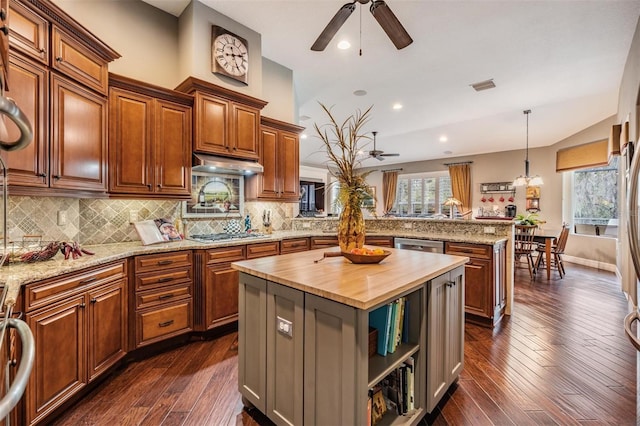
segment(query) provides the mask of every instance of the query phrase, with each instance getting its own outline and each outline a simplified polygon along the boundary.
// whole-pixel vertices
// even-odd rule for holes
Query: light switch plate
[[[129,223],[133,223],[138,222],[138,211],[136,210],[130,210],[129,213]]]
[[[292,322],[285,319],[279,316],[277,316],[277,321],[276,325],[277,331],[281,333],[290,337],[293,337],[293,327]]]
[[[62,210],[59,210],[57,213],[57,225],[60,226],[65,226],[67,223],[67,212]]]

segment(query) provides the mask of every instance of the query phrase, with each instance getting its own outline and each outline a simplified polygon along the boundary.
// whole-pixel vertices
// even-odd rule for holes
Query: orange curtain
[[[449,166],[449,171],[451,182],[453,197],[459,200],[463,205],[459,206],[459,211],[463,214],[471,209],[471,167],[469,163],[463,164],[454,164]]]
[[[387,172],[383,172],[382,188],[383,192],[383,197],[384,215],[387,215],[392,209],[395,202],[396,194],[396,189],[398,176],[398,172],[394,171]]]

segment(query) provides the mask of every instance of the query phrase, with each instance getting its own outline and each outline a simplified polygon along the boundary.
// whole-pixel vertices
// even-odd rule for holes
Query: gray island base
[[[464,341],[464,266],[468,257],[392,249],[392,254],[377,265],[353,264],[344,257],[330,257],[316,263],[327,249],[235,262],[231,266],[239,271],[239,389],[245,403],[253,405],[278,425],[370,425],[372,393],[388,382],[390,375],[412,363],[411,395],[414,405],[401,416],[390,406],[376,425],[414,425],[434,409],[452,383],[456,381],[463,367]],[[370,313],[400,300],[406,312],[402,314],[404,335],[392,353],[369,355]]]

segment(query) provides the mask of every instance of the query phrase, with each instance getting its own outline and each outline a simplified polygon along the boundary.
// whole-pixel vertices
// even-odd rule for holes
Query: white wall
[[[262,111],[262,115],[272,118],[291,123],[295,123],[294,108],[293,71],[281,65],[266,58],[262,58],[263,82],[262,88],[263,90],[261,98],[268,103]]]

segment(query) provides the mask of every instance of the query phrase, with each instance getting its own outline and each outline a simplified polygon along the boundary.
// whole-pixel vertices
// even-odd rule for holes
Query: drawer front
[[[9,22],[10,26],[9,41],[12,50],[14,48],[33,59],[48,66],[49,60],[48,44],[49,38],[49,22],[25,6],[15,1],[10,2],[10,11]]]
[[[188,265],[188,267],[169,269],[163,271],[143,274],[137,274],[135,278],[135,287],[136,291],[146,290],[171,286],[182,283],[191,283],[193,278],[192,267]]]
[[[192,253],[189,249],[184,251],[180,251],[158,254],[154,255],[138,256],[135,259],[135,273],[137,274],[145,272],[154,272],[158,271],[160,272],[168,268],[176,268],[180,267],[191,266],[192,262]]]
[[[107,95],[108,85],[108,63],[92,52],[72,37],[59,28],[54,25],[52,28],[52,45],[53,53],[51,66],[55,69],[95,90],[104,95]]]
[[[332,247],[338,246],[338,240],[337,236],[329,236],[325,237],[311,237],[311,241],[310,245],[312,250],[314,249]]]
[[[137,320],[136,339],[137,346],[141,346],[163,340],[167,338],[182,334],[192,330],[192,301],[189,299],[181,301],[155,309],[139,312],[136,315]]]
[[[274,241],[270,242],[255,244],[251,244],[247,245],[247,259],[250,259],[275,255],[279,254],[279,241]]]
[[[192,286],[189,284],[181,284],[183,285],[174,286],[153,291],[139,292],[136,293],[136,309],[144,309],[186,298],[190,298],[192,295]]]
[[[393,247],[394,245],[394,237],[378,236],[366,236],[365,239],[365,244],[383,247]]]
[[[77,273],[69,274],[59,278],[47,280],[33,284],[28,284],[25,289],[25,309],[27,312],[59,300],[79,291],[85,290],[87,287],[99,285],[116,279],[120,279],[126,276],[126,267],[124,262],[119,262],[114,264],[92,269],[88,269]]]
[[[478,258],[483,258],[490,259],[492,256],[492,246],[488,245],[473,244],[465,243],[461,243],[445,242],[445,253],[453,255],[459,255]]]
[[[243,244],[242,246],[235,246],[212,249],[206,251],[206,264],[212,264],[225,263],[243,260],[246,259],[246,248]]]
[[[296,252],[305,251],[309,250],[310,246],[310,242],[309,238],[299,238],[295,239],[289,239],[281,241],[280,249],[280,253],[283,254]]]

